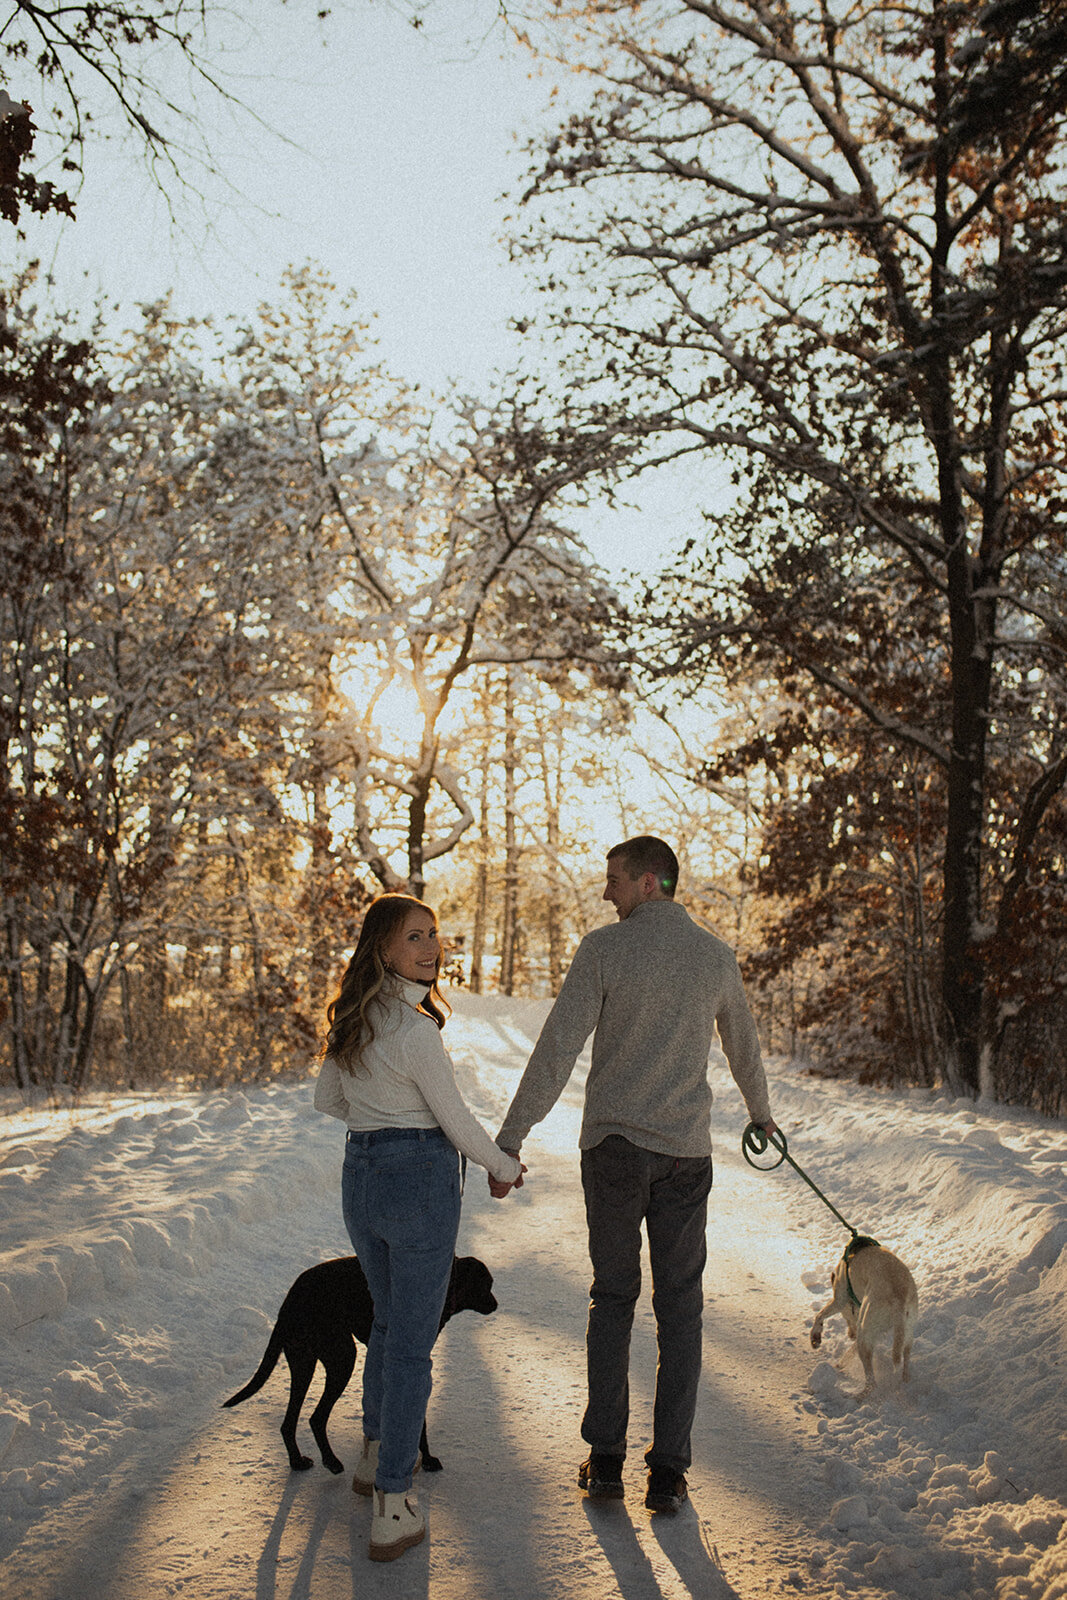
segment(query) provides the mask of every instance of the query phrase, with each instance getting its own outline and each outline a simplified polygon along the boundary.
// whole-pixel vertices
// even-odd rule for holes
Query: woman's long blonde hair
[[[382,951],[413,910],[426,911],[438,925],[433,910],[414,897],[397,893],[387,893],[376,898],[367,909],[356,948],[344,973],[338,993],[327,1009],[327,1033],[324,1054],[333,1058],[343,1070],[354,1074],[360,1069],[363,1052],[374,1036],[373,1004],[388,976]],[[418,1007],[442,1029],[451,1009],[439,991],[436,976]]]

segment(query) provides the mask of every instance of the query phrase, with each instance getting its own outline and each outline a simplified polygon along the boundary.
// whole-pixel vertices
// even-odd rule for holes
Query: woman
[[[391,1560],[424,1538],[424,1518],[409,1494],[431,1383],[431,1356],[450,1279],[460,1215],[459,1151],[486,1169],[498,1183],[520,1184],[524,1165],[496,1145],[464,1103],[440,1035],[448,1010],[436,984],[442,954],[434,912],[409,895],[385,894],[371,903],[339,992],[327,1011],[328,1035],[314,1099],[315,1107],[347,1122],[348,1129],[342,1180],[343,1216],[353,1247],[364,1269],[374,1304],[374,1320],[363,1366],[363,1450],[352,1488],[375,1499],[369,1556],[376,1560]]]

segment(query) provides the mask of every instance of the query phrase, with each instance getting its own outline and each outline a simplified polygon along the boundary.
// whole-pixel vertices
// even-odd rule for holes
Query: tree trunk
[[[429,804],[439,757],[439,743],[435,730],[435,720],[428,717],[417,770],[412,774],[412,790],[408,814],[407,856],[410,893],[421,901],[425,893],[426,837]]]
[[[250,952],[251,990],[249,1001],[258,1058],[256,1078],[265,1076],[269,1063],[271,1038],[266,1003],[266,990],[263,942],[254,900],[251,876],[248,869],[244,847],[235,829],[231,825],[228,835],[232,859],[237,881],[238,895],[247,929]]]
[[[79,1095],[84,1087],[91,1066],[100,989],[100,983],[96,987],[90,986],[83,967],[80,974],[84,996],[81,1025],[77,1042],[71,1078],[71,1087],[75,1096]]]
[[[124,1054],[128,1087],[132,1089],[136,1088],[138,1052],[131,978],[128,968],[124,961],[119,971],[120,1001],[123,1022],[124,1044]]]
[[[550,870],[547,880],[546,926],[548,950],[548,972],[550,992],[553,996],[559,993],[563,977],[563,941],[561,896],[556,870],[560,840],[560,774],[561,756],[559,739],[554,742],[556,761],[555,771],[550,766],[548,755],[548,740],[543,735],[541,745],[541,759],[547,818],[546,835],[550,857]]]
[[[186,989],[199,987],[203,982],[205,940],[202,924],[198,921],[188,928],[185,935],[185,950],[182,966],[183,985]],[[196,851],[199,864],[199,881],[202,881],[203,863],[208,859],[211,845],[207,817],[202,815],[198,818],[196,832]],[[124,986],[126,966],[122,966]]]
[[[55,1055],[52,1078],[54,1089],[59,1090],[73,1079],[80,993],[77,956],[68,948],[66,956],[63,1000],[58,1020]]]
[[[948,1028],[946,1044],[946,1079],[953,1092],[978,1095],[983,1005],[983,971],[975,953],[982,920],[982,845],[986,796],[986,734],[990,712],[992,603],[975,600],[973,565],[964,549],[949,560],[949,593],[952,630],[952,741],[948,772],[946,837],[943,875],[944,897],[942,995]]]
[[[53,945],[51,935],[46,931],[42,936],[39,947],[36,948],[37,968],[34,997],[34,1011],[32,1043],[30,1047],[31,1082],[41,1083],[44,1073],[44,1065],[48,1057],[48,1042],[50,1035],[49,997],[52,985]]]
[[[491,751],[490,733],[487,731],[482,747],[481,770],[478,818],[478,841],[475,886],[475,912],[472,939],[469,981],[471,992],[478,994],[483,993],[484,977],[484,961],[488,922],[489,877],[488,798]],[[491,729],[489,687],[487,682],[482,701],[487,730]]]
[[[309,890],[307,900],[311,936],[308,957],[307,992],[311,1014],[317,1017],[324,1013],[327,994],[327,981],[333,957],[333,938],[325,908],[328,898],[327,888],[331,871],[332,839],[330,816],[326,795],[325,776],[320,765],[313,775],[311,796],[312,802],[311,855],[308,867]]]
[[[508,997],[514,993],[517,943],[518,855],[516,820],[516,783],[517,750],[514,698],[511,670],[506,677],[505,700],[505,863],[499,989]]]
[[[425,837],[430,781],[429,775],[421,772],[415,778],[415,791],[409,805],[407,850],[409,891],[416,899],[423,900],[425,892]]]
[[[143,978],[140,990],[141,1021],[146,1039],[158,1037],[164,1025],[167,1002],[167,957],[165,941],[162,929],[157,926],[147,934],[142,946],[142,962]]]
[[[7,950],[6,975],[9,1000],[9,1025],[16,1082],[19,1088],[25,1090],[31,1086],[33,1079],[24,983],[21,962],[21,941],[17,918],[12,914],[6,918]]]

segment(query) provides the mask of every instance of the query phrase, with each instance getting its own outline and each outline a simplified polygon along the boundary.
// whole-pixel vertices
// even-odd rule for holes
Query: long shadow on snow
[[[673,1518],[655,1517],[651,1519],[651,1529],[665,1555],[693,1600],[740,1600],[738,1593],[726,1579],[719,1564],[709,1552],[705,1530],[693,1506],[689,1503]],[[618,1504],[596,1505],[586,1501],[584,1509],[591,1528],[613,1570],[622,1600],[661,1600],[663,1588],[647,1555],[641,1545],[636,1528],[627,1510]]]
[[[609,1571],[621,1600],[660,1600],[677,1594],[676,1577],[693,1600],[739,1600],[714,1552],[709,1525],[691,1502],[674,1518],[650,1516],[643,1507],[644,1470],[638,1459],[627,1479],[631,1503],[592,1503],[581,1496],[576,1483],[576,1465],[585,1448],[577,1434],[584,1395],[584,1364],[579,1341],[544,1321],[538,1331],[548,1348],[542,1384],[531,1386],[522,1366],[530,1363],[531,1351],[524,1351],[519,1371],[509,1370],[508,1351],[498,1338],[474,1341],[461,1357],[465,1381],[461,1386],[445,1375],[434,1433],[443,1438],[466,1430],[466,1447],[454,1449],[455,1476],[447,1491],[452,1517],[463,1521],[459,1539],[467,1566],[468,1591],[474,1600],[515,1590],[516,1574],[522,1573],[522,1595],[583,1597],[608,1592]],[[561,1418],[554,1399],[562,1382],[572,1389],[574,1448],[559,1437],[570,1433],[570,1418]],[[502,1548],[496,1518],[485,1518],[485,1504],[514,1507]],[[599,1573],[590,1567],[590,1533],[605,1565]]]
[[[730,1313],[719,1300],[705,1311],[704,1365],[693,1435],[696,1475],[703,1476],[716,1459],[726,1460],[732,1486],[762,1503],[789,1506],[793,1517],[806,1511],[821,1518],[827,1510],[820,1474],[806,1454],[792,1462],[782,1448],[789,1429],[774,1427],[774,1404],[781,1406],[792,1426],[791,1384],[781,1383],[782,1393],[775,1399],[774,1344],[761,1349],[756,1319],[739,1310]],[[571,1340],[584,1391],[584,1333],[587,1299],[575,1295],[574,1275],[526,1261],[494,1266],[494,1288],[501,1306],[494,1320],[497,1347],[503,1350],[516,1325]],[[642,1416],[650,1416],[657,1357],[654,1324],[649,1313],[648,1271],[631,1338],[631,1457],[640,1455],[649,1442],[633,1436]],[[717,1377],[710,1369],[714,1366],[738,1370],[745,1366],[761,1370],[759,1389],[771,1402],[762,1418],[731,1393],[729,1376]],[[572,1425],[576,1453],[584,1448],[579,1435],[582,1406],[576,1405]],[[803,1344],[805,1329],[797,1331],[798,1346]]]

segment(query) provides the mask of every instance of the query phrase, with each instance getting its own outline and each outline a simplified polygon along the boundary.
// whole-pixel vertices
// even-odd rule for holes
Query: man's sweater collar
[[[663,899],[652,899],[641,902],[633,908],[628,917],[624,921],[631,921],[634,917],[650,912],[655,915],[680,912],[688,917],[688,914],[680,903],[672,899],[665,898]]]

